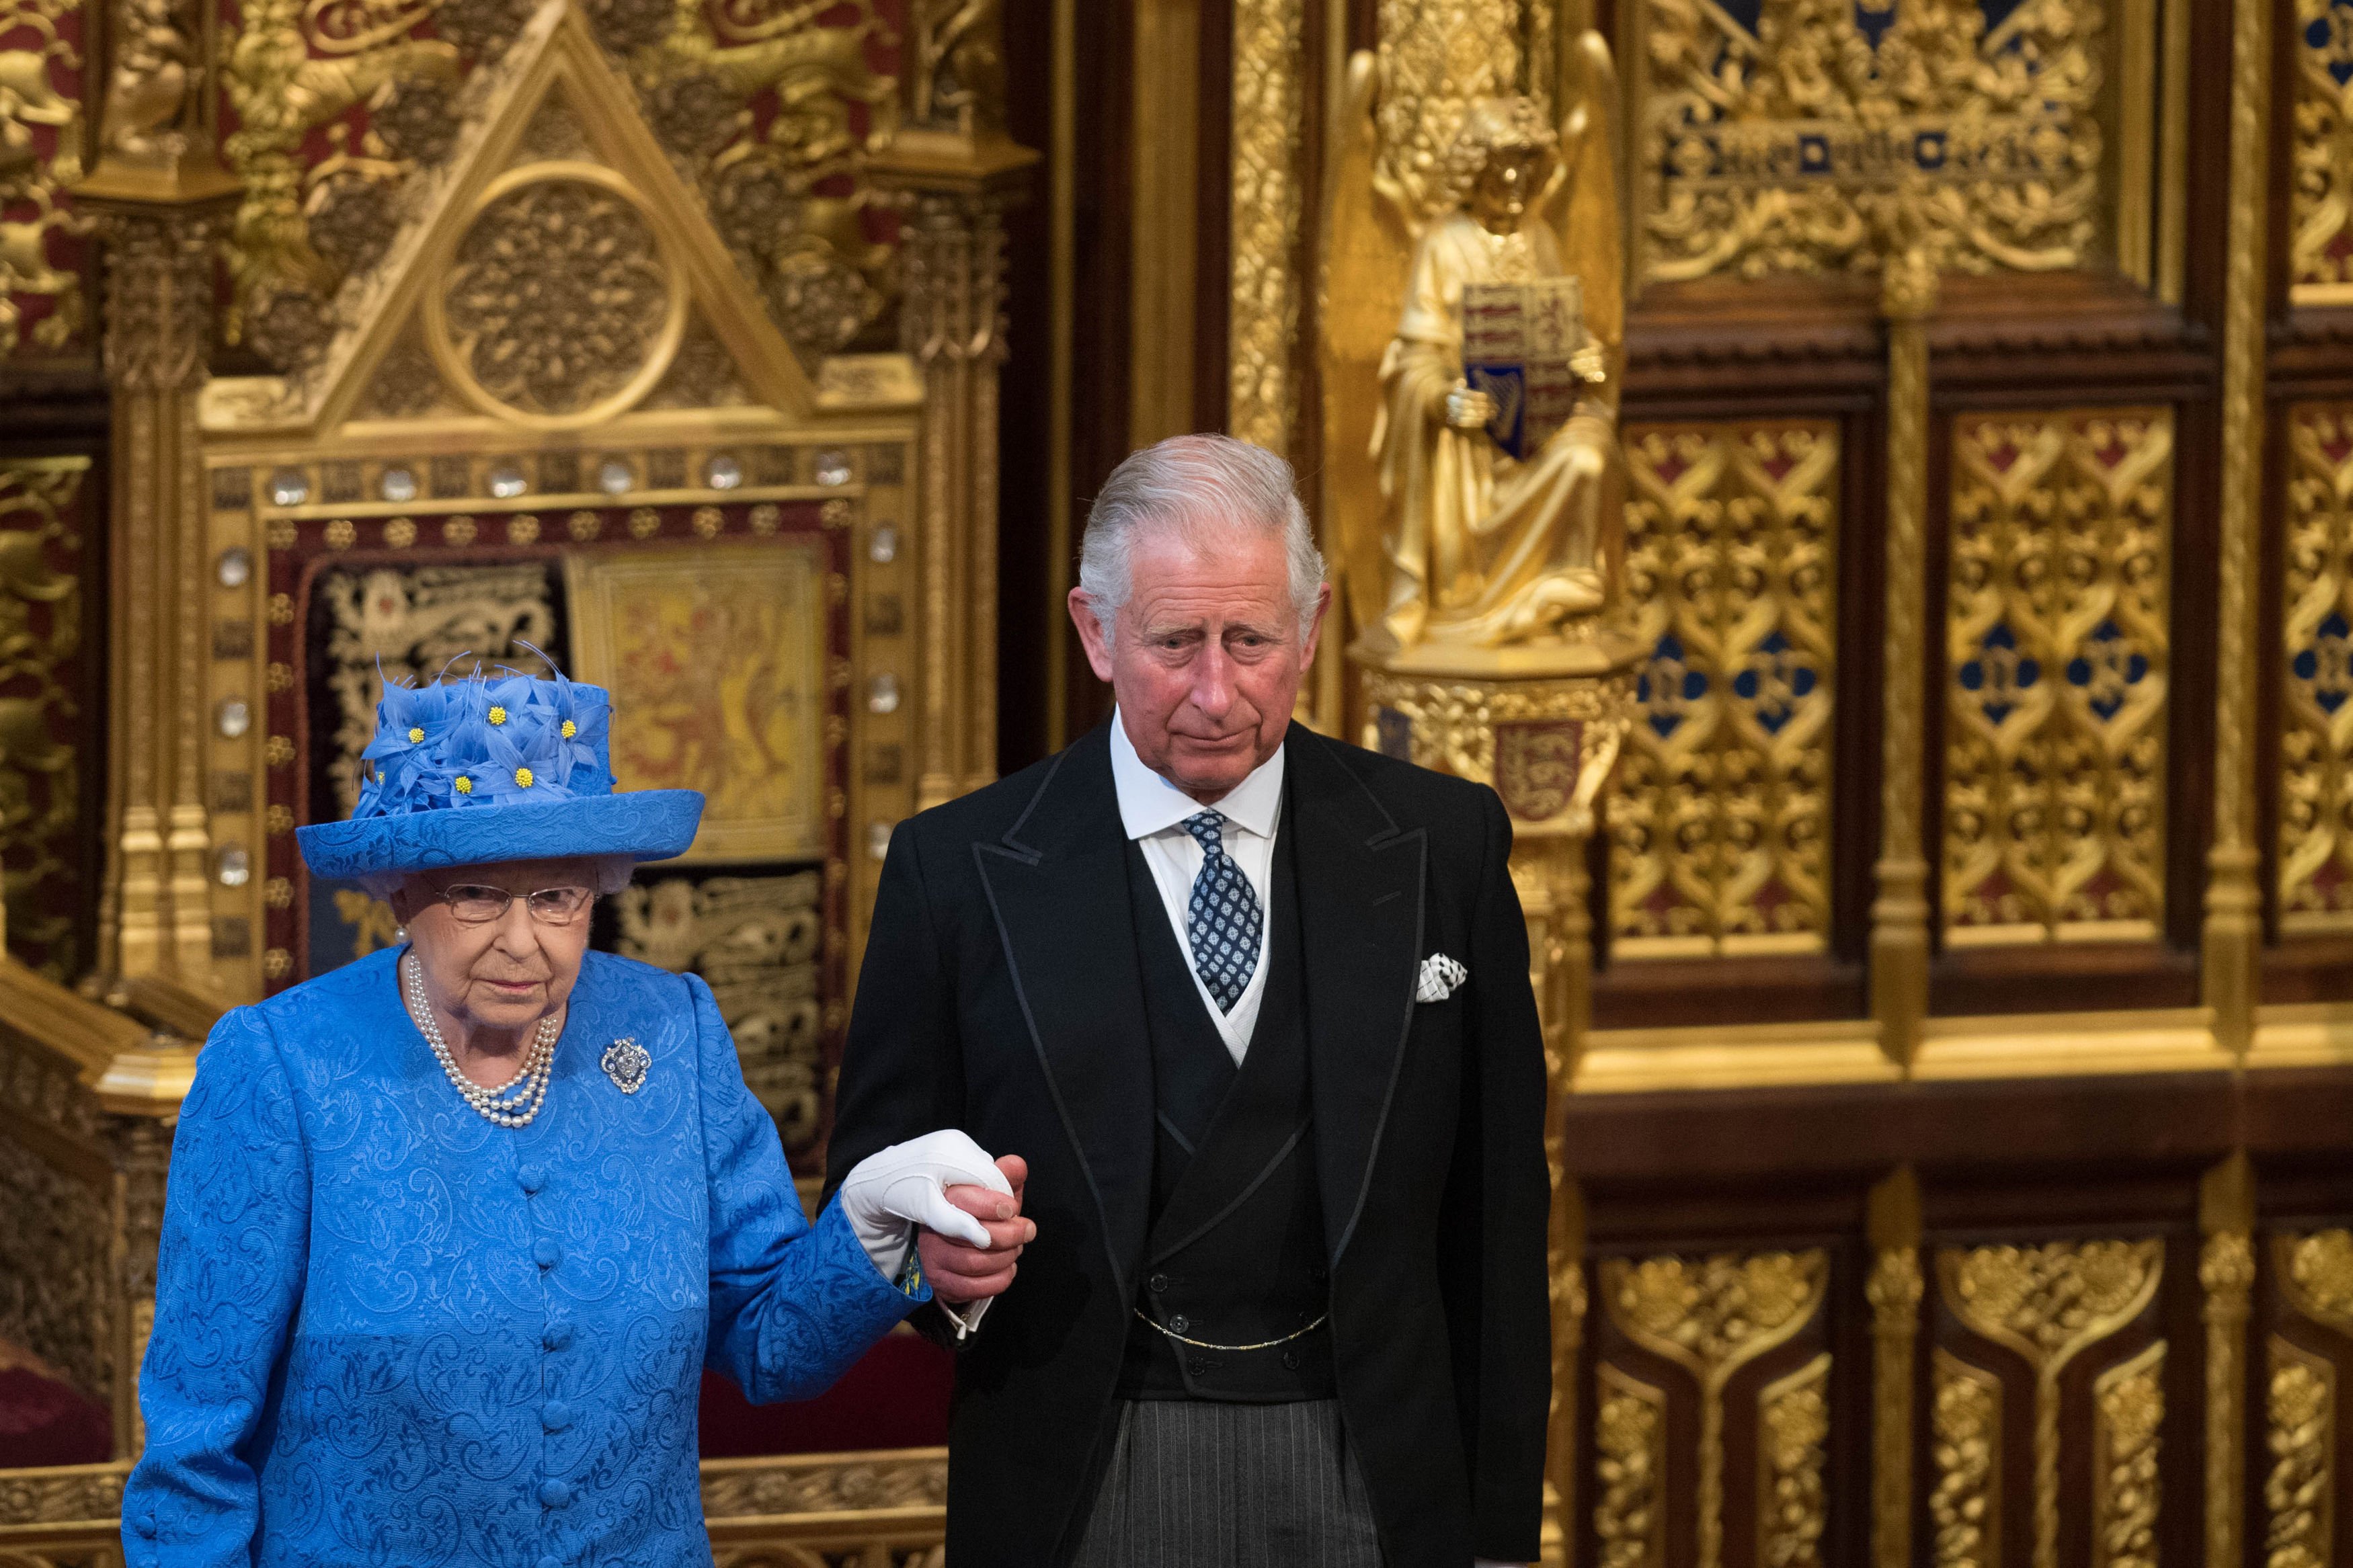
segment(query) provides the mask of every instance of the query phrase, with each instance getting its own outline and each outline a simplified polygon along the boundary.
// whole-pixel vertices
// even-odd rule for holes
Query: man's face
[[[1213,531],[1198,553],[1176,528],[1145,525],[1134,539],[1130,595],[1107,637],[1080,589],[1071,594],[1070,610],[1096,675],[1112,683],[1127,734],[1145,764],[1206,805],[1232,790],[1281,746],[1330,595],[1328,584],[1320,589],[1313,615],[1303,627],[1291,598],[1286,554],[1281,534],[1243,528]]]

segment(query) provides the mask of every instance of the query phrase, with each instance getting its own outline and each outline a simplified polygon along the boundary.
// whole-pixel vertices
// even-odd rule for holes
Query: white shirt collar
[[[1112,768],[1124,827],[1130,839],[1139,839],[1176,826],[1207,808],[1142,763],[1115,708],[1111,723]],[[1279,817],[1284,774],[1285,747],[1281,746],[1213,807],[1231,823],[1260,837],[1272,838]]]

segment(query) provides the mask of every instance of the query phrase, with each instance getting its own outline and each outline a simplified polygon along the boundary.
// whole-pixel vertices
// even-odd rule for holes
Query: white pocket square
[[[1441,952],[1427,957],[1419,970],[1415,996],[1416,1003],[1432,1003],[1444,1000],[1467,980],[1469,972],[1463,964]]]

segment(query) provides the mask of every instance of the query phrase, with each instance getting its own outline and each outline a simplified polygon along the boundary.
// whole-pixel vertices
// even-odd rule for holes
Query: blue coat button
[[[539,1490],[539,1500],[544,1507],[554,1510],[566,1508],[573,1500],[574,1493],[572,1486],[560,1479],[551,1479],[543,1482]]]
[[[534,1244],[533,1256],[541,1268],[553,1268],[561,1259],[562,1254],[560,1247],[553,1238],[541,1237]]]
[[[559,1322],[550,1324],[543,1332],[543,1348],[550,1352],[561,1352],[568,1349],[573,1342],[574,1331],[569,1323]]]
[[[517,1173],[519,1184],[526,1194],[536,1194],[543,1187],[545,1181],[545,1171],[543,1166],[536,1162],[526,1162],[520,1166]]]
[[[157,1535],[158,1528],[156,1521],[152,1511],[137,1517],[135,1523],[137,1531],[141,1536],[151,1539]]]
[[[560,1559],[553,1555],[547,1555],[539,1560],[538,1568],[563,1568],[563,1564]]]
[[[547,1432],[559,1432],[564,1430],[571,1424],[572,1415],[568,1405],[563,1400],[551,1400],[543,1408],[543,1426]]]

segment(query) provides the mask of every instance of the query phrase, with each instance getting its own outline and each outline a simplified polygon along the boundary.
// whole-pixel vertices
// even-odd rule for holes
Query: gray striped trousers
[[[1364,1480],[1346,1440],[1338,1401],[1251,1405],[1181,1400],[1128,1401],[1122,1408],[1114,1447],[1072,1568],[1380,1568],[1383,1561]]]

